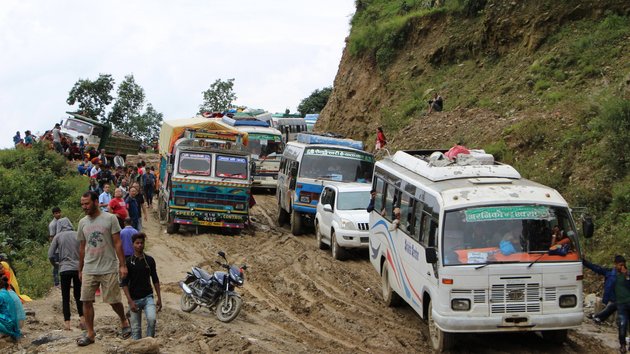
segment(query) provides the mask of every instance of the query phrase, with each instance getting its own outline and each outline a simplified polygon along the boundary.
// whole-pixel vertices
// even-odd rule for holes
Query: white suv
[[[324,185],[316,211],[315,227],[318,247],[322,249],[331,248],[333,258],[340,260],[345,259],[345,248],[367,248],[369,244],[369,214],[366,210],[370,200],[371,184],[359,183],[330,183]]]

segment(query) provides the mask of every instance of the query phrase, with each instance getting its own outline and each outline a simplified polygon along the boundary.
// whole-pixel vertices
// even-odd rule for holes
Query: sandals
[[[82,346],[81,347],[90,345],[91,344],[95,343],[95,340],[86,335],[81,337],[76,340],[78,346]]]
[[[120,333],[120,335],[122,338],[123,339],[128,339],[131,335],[132,334],[132,330],[130,326],[128,327],[123,327]]]

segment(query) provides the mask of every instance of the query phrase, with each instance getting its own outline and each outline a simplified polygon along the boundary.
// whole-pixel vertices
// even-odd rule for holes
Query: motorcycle
[[[211,274],[198,267],[192,267],[191,271],[187,273],[186,280],[178,282],[183,291],[180,303],[181,310],[185,312],[191,312],[198,306],[202,306],[211,310],[216,307],[216,314],[218,319],[223,322],[229,322],[235,319],[238,315],[242,306],[242,300],[239,294],[234,291],[235,287],[241,287],[244,282],[244,271],[248,267],[244,264],[240,267],[230,265],[223,250],[217,253],[224,261],[224,263],[216,261],[218,265],[227,270],[227,272],[217,271]]]

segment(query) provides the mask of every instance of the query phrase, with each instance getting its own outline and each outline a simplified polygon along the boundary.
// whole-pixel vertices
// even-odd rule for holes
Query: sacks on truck
[[[301,143],[308,144],[328,144],[333,145],[344,146],[360,150],[363,150],[364,146],[362,141],[344,138],[330,134],[321,134],[305,133],[301,133],[297,135],[297,141]]]

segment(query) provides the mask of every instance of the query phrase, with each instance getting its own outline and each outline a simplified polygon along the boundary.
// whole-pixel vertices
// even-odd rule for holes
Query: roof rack
[[[231,126],[252,126],[265,127],[269,127],[269,123],[252,117],[232,117],[224,116],[222,119],[223,122]]]
[[[487,161],[487,154],[482,150],[473,150],[465,165],[458,161],[452,162],[447,159],[445,161],[441,156],[449,150],[409,150],[407,151],[399,151],[395,153],[391,160],[402,167],[426,178],[432,181],[442,181],[454,179],[471,178],[484,178],[488,177],[493,178],[521,179],[521,175],[514,167],[494,161]],[[476,154],[480,158],[475,158]]]

